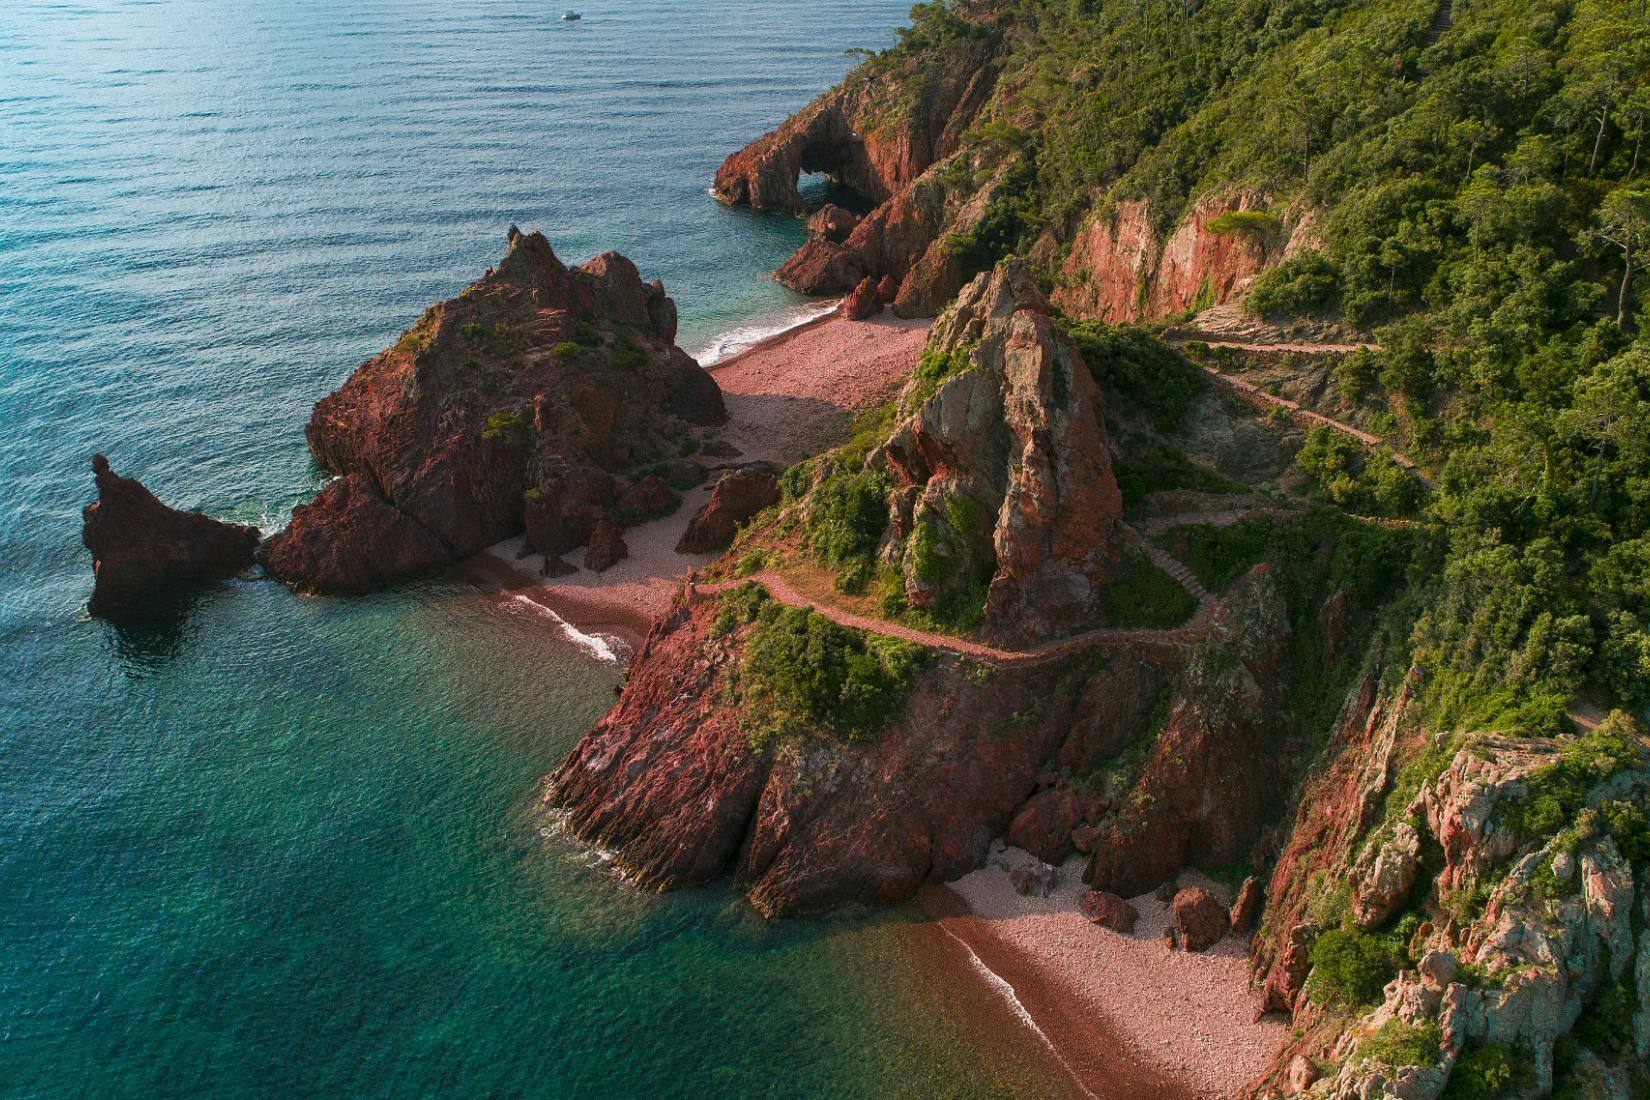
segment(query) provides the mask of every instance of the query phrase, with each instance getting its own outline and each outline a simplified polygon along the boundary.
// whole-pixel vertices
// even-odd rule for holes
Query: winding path
[[[904,624],[862,615],[800,595],[783,576],[769,569],[746,577],[699,585],[689,582],[689,596],[727,591],[752,582],[761,584],[773,599],[788,606],[807,608],[844,627],[900,639],[929,648],[947,650],[979,661],[1000,664],[1032,664],[1052,660],[1098,645],[1160,650],[1182,648],[1201,638],[1208,630],[1214,600],[1200,603],[1199,610],[1182,626],[1169,629],[1133,628],[1099,628],[1023,650],[1006,650],[945,634],[923,631]]]

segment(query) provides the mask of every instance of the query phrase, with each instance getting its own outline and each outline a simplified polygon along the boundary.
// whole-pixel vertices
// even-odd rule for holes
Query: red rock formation
[[[1072,851],[1071,834],[1081,821],[1081,807],[1078,795],[1068,790],[1046,790],[1028,799],[1011,822],[1006,833],[1007,842],[1026,851],[1049,863],[1058,864]]]
[[[851,320],[861,321],[866,320],[882,312],[884,305],[877,292],[875,283],[870,277],[863,278],[852,292],[842,300],[838,308],[841,314]]]
[[[1241,884],[1230,910],[1229,918],[1232,931],[1238,935],[1245,935],[1252,931],[1258,922],[1264,906],[1264,893],[1259,878],[1250,875]]]
[[[1208,891],[1198,886],[1177,891],[1171,904],[1174,926],[1179,944],[1187,951],[1203,951],[1217,943],[1226,933],[1228,925],[1228,910]]]
[[[511,231],[508,253],[500,265],[457,297],[433,307],[396,344],[357,369],[343,387],[317,404],[306,433],[317,462],[342,476],[310,504],[295,510],[292,526],[265,545],[264,561],[272,573],[298,588],[330,592],[358,591],[397,581],[472,553],[526,529],[531,549],[560,554],[584,542],[618,499],[613,473],[652,463],[694,424],[718,423],[726,417],[715,382],[674,344],[676,310],[658,282],[644,283],[629,260],[610,252],[570,270],[556,258],[544,236]]]
[[[764,463],[757,463],[727,471],[720,478],[712,491],[711,499],[692,520],[676,546],[676,552],[684,554],[699,554],[724,549],[731,544],[740,525],[759,512],[780,502],[781,490],[774,468]]]
[[[1128,901],[1113,894],[1097,890],[1087,890],[1079,897],[1079,910],[1092,922],[1102,927],[1124,934],[1131,934],[1138,920],[1138,912]]]
[[[596,525],[590,537],[584,558],[584,567],[596,572],[603,572],[628,556],[628,547],[622,537],[622,527],[611,518],[604,517]]]
[[[656,474],[648,474],[621,494],[618,505],[621,516],[628,523],[637,523],[673,513],[682,500],[664,479]]]
[[[722,201],[795,214],[806,213],[806,204],[797,189],[801,173],[824,173],[872,203],[882,203],[915,180],[927,168],[956,149],[960,138],[989,96],[995,82],[996,37],[958,37],[940,64],[917,58],[880,63],[875,74],[864,67],[773,131],[728,157],[717,171],[713,190]],[[900,101],[902,105],[889,115],[890,90],[909,82],[923,91]]]
[[[1094,886],[1128,896],[1139,894],[1190,865],[1215,866],[1241,859],[1274,809],[1287,772],[1277,714],[1282,708],[1278,667],[1291,635],[1282,594],[1264,563],[1235,583],[1215,616],[1212,633],[1193,654],[1171,701],[1166,727],[1157,739],[1141,777],[1121,811],[1101,824],[1102,835],[1084,878]]]
[[[858,215],[837,205],[828,203],[813,214],[808,220],[807,227],[810,236],[821,238],[837,243],[844,242],[861,219]]]
[[[92,554],[95,579],[88,610],[94,615],[111,616],[153,597],[174,594],[188,584],[229,576],[253,564],[259,533],[254,527],[224,523],[201,514],[173,509],[162,503],[138,481],[117,475],[101,453],[91,459],[99,499],[83,509],[83,543]]]
[[[1200,306],[1221,304],[1244,291],[1253,277],[1288,253],[1289,229],[1300,220],[1291,213],[1275,227],[1217,233],[1208,224],[1227,211],[1265,209],[1264,196],[1232,192],[1200,199],[1165,238],[1158,235],[1149,206],[1143,201],[1120,202],[1110,216],[1094,215],[1077,230],[1061,268],[1062,280],[1054,295],[1055,304],[1074,314],[1113,322],[1157,318]]]
[[[971,367],[945,379],[869,460],[887,470],[898,494],[898,513],[885,559],[903,569],[907,597],[915,607],[934,606],[983,579],[989,582],[985,613],[987,634],[1010,644],[1050,637],[1093,624],[1098,591],[1110,578],[1120,553],[1116,525],[1122,511],[1095,384],[1075,347],[1048,315],[1048,306],[1025,268],[1012,260],[975,280],[934,328],[930,348],[968,359]],[[923,563],[934,553],[947,559],[940,570]],[[914,380],[901,402],[912,402],[922,381]]]

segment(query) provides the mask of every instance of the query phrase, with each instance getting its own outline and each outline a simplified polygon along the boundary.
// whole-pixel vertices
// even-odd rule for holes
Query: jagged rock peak
[[[155,596],[170,595],[189,583],[231,575],[252,564],[260,533],[254,527],[225,523],[201,514],[169,508],[137,480],[116,475],[104,454],[95,454],[91,462],[99,499],[84,509],[83,544],[92,552],[95,581],[89,606],[93,615],[108,616]]]

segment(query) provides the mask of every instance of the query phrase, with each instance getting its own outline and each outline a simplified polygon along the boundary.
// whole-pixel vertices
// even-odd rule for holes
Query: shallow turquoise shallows
[[[559,833],[535,797],[541,779],[610,703],[618,671],[521,610],[451,576],[362,600],[300,599],[262,579],[224,584],[137,627],[119,631],[83,615],[91,572],[77,535],[95,450],[172,502],[274,527],[318,484],[301,440],[309,406],[437,299],[452,295],[500,256],[510,224],[543,229],[568,260],[617,247],[678,298],[689,351],[806,306],[765,277],[802,235],[797,221],[722,209],[705,192],[718,160],[839,77],[846,47],[885,45],[906,0],[601,1],[570,26],[549,5],[518,0],[5,0],[0,11],[0,871],[0,1097],[905,1097],[1042,1095],[1049,1087],[1032,1055],[1006,1055],[955,1010],[975,990],[937,972],[935,951],[905,912],[764,924],[725,886],[663,897],[637,894]]]

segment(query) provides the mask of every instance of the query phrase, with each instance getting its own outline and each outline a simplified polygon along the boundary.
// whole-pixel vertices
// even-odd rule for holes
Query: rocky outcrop
[[[350,593],[402,580],[525,531],[529,549],[556,555],[576,548],[618,507],[626,472],[668,458],[692,425],[720,423],[726,416],[715,381],[674,344],[677,313],[659,282],[644,283],[629,260],[607,252],[574,269],[562,265],[543,236],[512,231],[505,260],[461,294],[430,309],[395,345],[361,366],[339,390],[318,403],[305,433],[317,462],[340,477],[312,502],[295,509],[292,524],[263,548],[269,571],[299,589]]]
[[[1072,852],[1071,834],[1082,822],[1081,802],[1075,791],[1055,789],[1043,791],[1030,798],[1010,822],[1005,838],[1009,844],[1022,849],[1048,863],[1059,864]]]
[[[902,571],[907,599],[916,607],[934,607],[975,585],[986,585],[985,619],[987,635],[1009,644],[1051,637],[1095,624],[1098,592],[1112,576],[1121,553],[1116,523],[1122,512],[1096,387],[1075,347],[1048,315],[1048,306],[1024,267],[1011,260],[974,280],[931,333],[930,356],[943,356],[954,368],[927,397],[933,381],[916,375],[900,400],[910,414],[869,460],[886,471],[896,490],[883,560]]]
[[[869,277],[864,277],[850,294],[845,297],[838,307],[841,314],[851,320],[861,321],[866,320],[883,311],[884,304],[877,291],[875,282]]]
[[[676,552],[684,554],[701,554],[724,549],[732,544],[740,525],[763,510],[778,503],[782,496],[776,471],[768,463],[753,463],[723,472],[712,491],[711,499],[690,522],[676,546]]]
[[[1240,885],[1229,912],[1229,921],[1232,932],[1240,936],[1246,935],[1254,929],[1260,918],[1264,904],[1264,893],[1259,877],[1249,876]]]
[[[92,555],[95,580],[88,608],[93,615],[114,616],[155,598],[174,595],[190,584],[230,576],[252,565],[260,534],[255,527],[225,523],[201,514],[167,507],[137,480],[116,475],[104,455],[93,455],[92,463],[98,499],[84,509],[82,541]]]
[[[797,185],[802,173],[822,173],[874,205],[885,202],[954,150],[994,88],[997,39],[993,32],[974,36],[958,36],[937,56],[907,56],[895,52],[867,63],[778,128],[728,157],[717,171],[713,191],[724,202],[795,214],[808,211]]]
[[[1291,210],[1276,218],[1266,213],[1267,197],[1256,193],[1238,192],[1211,195],[1198,200],[1166,235],[1159,235],[1150,206],[1143,200],[1120,202],[1109,213],[1092,215],[1074,234],[1060,269],[1059,289],[1054,294],[1055,303],[1072,314],[1114,322],[1149,319],[1219,304],[1242,294],[1256,275],[1287,255],[1301,218]],[[1230,218],[1231,212],[1248,211],[1254,215],[1245,222]]]

